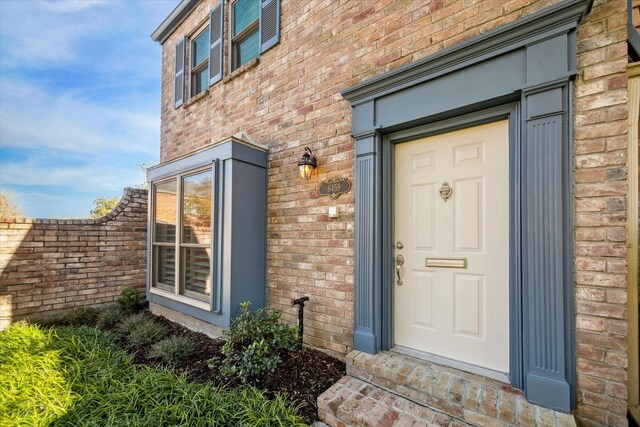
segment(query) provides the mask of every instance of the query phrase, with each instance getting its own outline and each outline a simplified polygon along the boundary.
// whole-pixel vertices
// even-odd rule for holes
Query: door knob
[[[402,286],[403,282],[401,278],[401,267],[404,263],[405,259],[404,259],[403,255],[400,254],[396,256],[396,268],[397,282],[398,286]]]
[[[403,242],[399,240],[396,244],[396,248],[400,250],[404,248],[404,246]]]

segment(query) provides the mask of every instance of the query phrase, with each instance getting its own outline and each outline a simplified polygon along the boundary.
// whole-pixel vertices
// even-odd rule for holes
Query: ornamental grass
[[[131,355],[117,347],[114,334],[89,327],[60,327],[46,328],[20,321],[0,333],[0,426],[153,426],[303,426],[297,407],[278,395],[273,399],[268,399],[258,390],[249,386],[231,389],[189,382],[184,374],[179,375],[170,369],[134,365]]]

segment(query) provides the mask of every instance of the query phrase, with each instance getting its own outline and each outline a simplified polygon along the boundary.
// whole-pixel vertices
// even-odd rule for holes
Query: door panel
[[[394,280],[394,334],[395,344],[449,359],[502,372],[509,371],[508,200],[508,121],[502,121],[395,145],[395,239],[405,246],[394,251],[406,259],[400,269],[403,285]],[[426,258],[447,259],[466,259],[466,268],[426,267]],[[452,190],[446,202],[441,196],[440,190],[445,181]]]
[[[436,193],[436,187],[435,183],[425,183],[427,184],[414,186],[412,190],[412,205],[416,207],[413,212],[414,216],[412,221],[413,227],[413,233],[415,237],[414,247],[417,249],[435,249],[436,225],[436,219],[434,202]]]
[[[482,250],[483,246],[485,208],[484,195],[484,177],[473,177],[467,179],[457,180],[453,182],[457,194],[454,200],[455,220],[454,226],[455,246],[455,250],[470,250],[477,251]]]

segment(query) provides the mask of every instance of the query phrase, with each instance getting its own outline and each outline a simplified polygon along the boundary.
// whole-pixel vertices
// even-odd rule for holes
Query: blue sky
[[[95,198],[121,196],[124,186],[140,186],[146,180],[138,164],[153,165],[159,158],[161,49],[149,36],[180,0],[0,0],[0,188],[11,195],[27,217],[51,218],[58,217],[87,217]]]

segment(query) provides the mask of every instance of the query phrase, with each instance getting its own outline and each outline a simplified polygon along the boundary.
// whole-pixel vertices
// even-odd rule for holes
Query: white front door
[[[399,268],[394,283],[394,333],[396,345],[428,353],[437,357],[505,373],[509,372],[509,193],[508,124],[506,120],[395,145],[395,256],[404,256],[404,263]],[[447,182],[451,193],[445,201],[447,190]]]

